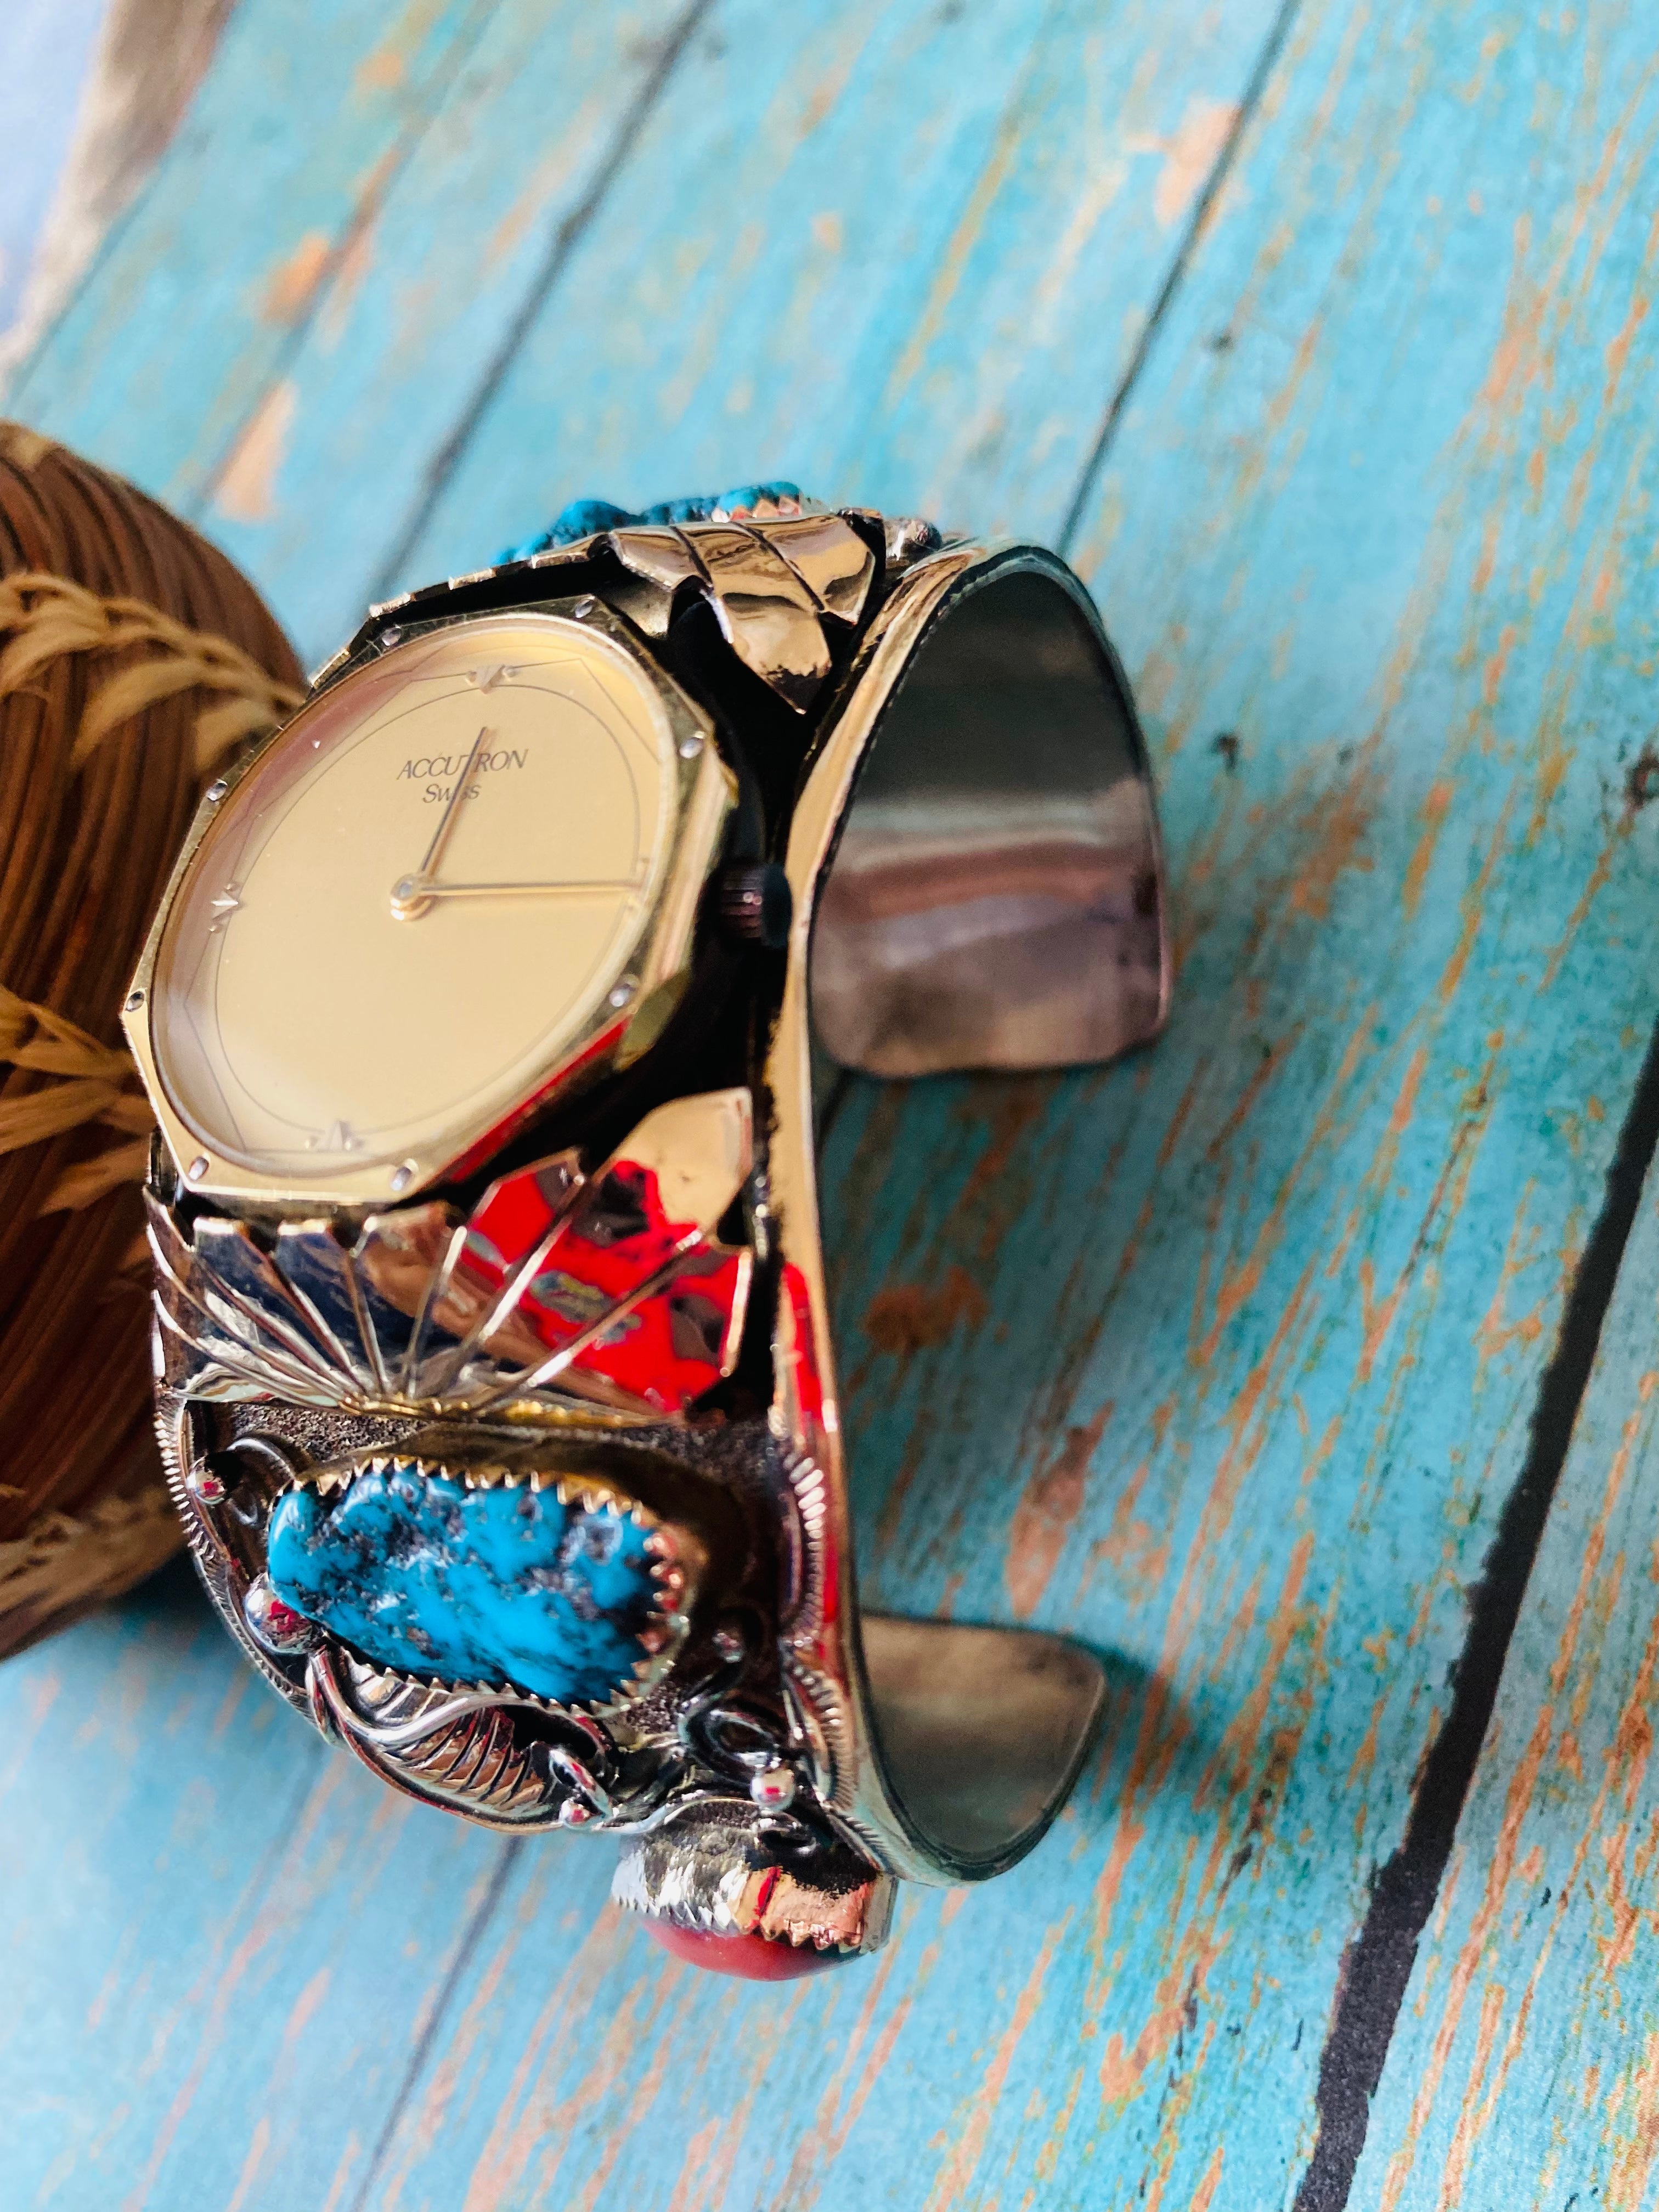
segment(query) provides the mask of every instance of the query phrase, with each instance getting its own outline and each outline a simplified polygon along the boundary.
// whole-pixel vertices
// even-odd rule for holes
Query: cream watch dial
[[[675,735],[659,693],[622,647],[568,619],[524,615],[473,621],[402,645],[304,709],[225,799],[179,886],[158,949],[150,1027],[160,1080],[175,1112],[210,1154],[291,1185],[434,1151],[450,1130],[487,1127],[532,1093],[625,980],[665,866],[678,786]]]

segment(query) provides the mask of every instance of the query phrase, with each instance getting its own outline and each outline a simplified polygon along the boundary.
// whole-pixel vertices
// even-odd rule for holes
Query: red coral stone
[[[783,1940],[771,1941],[757,1933],[743,1936],[726,1936],[685,1929],[667,1922],[646,1917],[644,1924],[653,1939],[675,1957],[714,1972],[753,1980],[780,1981],[797,1978],[838,1963],[845,1954],[835,1948],[820,1951],[811,1946],[798,1948]]]

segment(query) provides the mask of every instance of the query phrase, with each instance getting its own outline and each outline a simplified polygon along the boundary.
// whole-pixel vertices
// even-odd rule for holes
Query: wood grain
[[[1659,1924],[1652,1905],[1659,1801],[1651,1755],[1659,1705],[1659,1554],[1653,1507],[1659,1475],[1659,1176],[1650,1176],[1514,1639],[1499,1696],[1435,1915],[1424,1936],[1373,2113],[1353,2201],[1401,2212],[1412,2208],[1605,2206],[1620,2212],[1653,2203],[1659,2189]]]
[[[509,1953],[538,2015],[568,1968],[585,1989],[620,1939],[608,1920],[589,1933],[609,1878],[609,1853],[551,1844],[514,1868],[498,1843],[383,1800],[273,1714],[246,1748],[241,1801],[206,1820],[233,1841],[235,1878],[171,1893],[176,1806],[222,1790],[223,1735],[201,1729],[200,1712],[264,1710],[213,1633],[167,1615],[163,1631],[142,1618],[104,1624],[24,1662],[0,1681],[0,1728],[19,1747],[9,1811],[33,1856],[18,1862],[16,1955],[29,1988],[51,1984],[59,1946],[75,1950],[45,2039],[0,2053],[6,2097],[54,2115],[0,2151],[18,2202],[106,2205],[127,2185],[135,2202],[356,2203],[372,2182],[380,2132],[398,2113],[397,2079],[430,2038],[384,2189],[434,2137],[434,2103],[464,2062],[466,2016],[445,2003],[449,1969],[476,1931],[534,1927]],[[468,405],[478,361],[440,319],[422,348],[390,313],[431,259],[454,284],[514,175],[574,175],[594,145],[592,105],[574,101],[568,159],[550,133],[544,10],[499,9],[431,97],[437,119],[398,125],[343,105],[301,198],[337,191],[335,238],[349,233],[351,183],[416,136],[419,156],[398,149],[366,269],[320,279],[334,308],[307,301],[300,339],[274,353],[261,317],[182,334],[143,303],[201,264],[210,230],[266,283],[296,252],[283,202],[294,146],[239,125],[261,76],[260,38],[304,46],[306,26],[244,1],[193,118],[88,291],[31,373],[52,426],[188,501],[216,501],[208,517],[270,586],[313,593],[320,647],[337,630],[404,520],[383,493],[391,471],[411,492]],[[950,40],[951,10],[864,11],[863,143],[873,146],[876,122],[920,113],[954,160],[988,158],[1009,73],[1028,88],[999,172],[1041,245],[1045,214],[1027,205],[1032,171],[1054,178],[1046,129],[1085,127],[1097,148],[1120,124],[1148,143],[1115,156],[1117,226],[1138,247],[1119,270],[1112,231],[1085,225],[1072,252],[1118,314],[1098,358],[1109,380],[1178,254],[1194,183],[1175,189],[1163,142],[1188,111],[1237,98],[1269,13],[1237,11],[1224,34],[1194,40],[1204,11],[1172,16],[1148,56],[1146,11],[1122,11],[1123,38],[1104,41],[1085,10],[1055,11],[1057,51],[1032,36],[1041,15],[1003,7],[988,46],[974,22]],[[270,484],[270,526],[227,517],[227,475],[189,426],[192,412],[269,422],[269,394],[319,380],[319,399],[295,400]],[[94,1738],[78,1752],[15,1719],[50,1698],[59,1713],[95,1705],[105,1670],[115,1663],[135,1746],[167,1746],[145,1790],[104,1800]],[[824,76],[814,38],[751,15],[703,49],[710,69],[723,64],[722,38],[771,36],[779,103],[810,118]],[[877,301],[890,315],[938,162],[858,239]],[[45,1881],[57,1833],[79,1825],[88,1838],[60,1917],[27,1940],[32,1890]],[[176,422],[122,404],[108,354],[119,329],[120,374],[169,386]],[[656,155],[658,180],[690,173],[678,137],[710,96],[705,79]],[[1052,118],[1028,86],[1063,87],[1082,54],[1087,98]],[[217,175],[230,158],[249,163],[234,222],[212,215]],[[545,247],[571,205],[569,191],[536,203],[530,228]],[[479,291],[498,336],[521,301],[507,284]],[[659,1954],[632,1939],[623,1978],[660,1980]],[[337,1825],[330,1863],[314,1865],[315,1792]],[[59,1781],[48,1805],[35,1794],[34,1767],[52,1760]],[[672,197],[652,251],[673,265]],[[1025,274],[988,281],[1041,287],[1045,265],[1027,252]],[[1094,391],[1067,434],[1087,450]],[[113,1868],[131,1869],[135,1898],[122,1912]],[[721,97],[735,101],[744,78],[721,68]],[[591,41],[581,50],[599,80],[608,56]],[[95,2002],[113,1958],[117,2001]],[[139,2081],[112,2110],[106,2081]],[[521,455],[508,486],[522,519]],[[221,286],[203,312],[235,306]],[[386,1830],[403,1856],[386,1875]]]
[[[283,366],[318,317],[325,295],[359,265],[378,207],[418,148],[434,105],[472,48],[498,0],[308,0],[296,8],[268,3],[235,8],[185,123],[128,213],[113,228],[91,275],[9,390],[9,409],[182,507],[242,447],[244,474],[257,483],[259,441],[273,437]]]
[[[339,1762],[251,1677],[180,1564],[133,1600],[25,1657],[0,1683],[0,1925],[8,2001],[0,2009],[0,2071],[7,2124],[0,2133],[0,2201],[10,2206],[323,2205],[362,2163],[501,1854],[498,1841],[393,1799]]]
[[[581,493],[654,499],[669,485],[740,481],[769,469],[924,511],[972,486],[975,526],[1058,530],[1109,397],[1129,362],[1272,21],[1270,3],[994,0],[969,9],[923,0],[851,0],[826,10],[656,0],[606,11],[504,0],[448,9],[406,64],[374,42],[375,11],[315,0],[302,16],[245,3],[181,144],[111,251],[106,269],[32,366],[17,406],[184,507],[254,573],[310,658],[329,653],[377,591],[483,559]],[[295,138],[271,134],[290,88],[267,48],[336,53],[295,191]],[[448,443],[501,351],[515,344],[499,394],[447,476]],[[197,272],[223,264],[228,224],[249,265],[195,300]],[[635,117],[666,46],[695,26],[655,107]],[[443,483],[438,512],[410,546],[432,471]],[[218,179],[233,161],[250,165],[227,212]],[[590,222],[586,199],[627,149]],[[977,359],[950,342],[974,329]]]
[[[629,143],[636,112],[705,0],[647,0],[598,9],[579,0],[498,6],[461,64],[448,68],[431,118],[349,249],[319,285],[314,316],[277,375],[264,385],[240,442],[186,497],[191,513],[254,574],[316,661],[330,655],[380,588],[389,550],[428,478],[441,475],[472,397],[544,288],[566,236]],[[320,503],[330,510],[325,557],[319,560],[315,523]]]
[[[720,0],[689,48],[612,190],[580,238],[398,573],[399,584],[471,562],[480,546],[516,542],[575,493],[643,501],[674,483],[715,485],[781,474],[834,496],[999,530],[1058,535],[1107,408],[1168,278],[1279,11],[1270,0],[1231,6],[1149,0],[851,0],[817,11]]]
[[[40,50],[22,67],[8,57],[9,88],[24,115],[7,126],[23,143],[25,162],[52,191],[38,209],[38,230],[26,240],[8,241],[8,264],[0,280],[0,380],[30,356],[78,288],[116,219],[131,202],[179,125],[205,71],[232,0],[12,0],[6,27],[34,22]],[[64,154],[44,177],[37,167],[46,131],[62,131]],[[29,249],[14,260],[14,242]]]
[[[1652,150],[1659,115],[1650,40],[1620,4],[1524,21],[1488,4],[1304,0],[1217,194],[1201,198],[1278,15],[1078,5],[839,6],[812,16],[729,0],[700,21],[556,266],[481,410],[471,354],[398,472],[410,503],[366,544],[367,483],[401,404],[366,323],[353,447],[296,404],[272,518],[236,542],[316,623],[417,525],[408,573],[471,564],[579,491],[629,498],[777,469],[835,493],[1054,534],[1081,494],[1076,546],[1135,676],[1161,762],[1182,955],[1180,1012],[1157,1052],[1106,1075],[851,1091],[830,1146],[839,1308],[869,1589],[887,1605],[1066,1627],[1111,1656],[1115,1692],[1102,1755],[1059,1831],[1023,1869],[981,1891],[910,1895],[894,1947],[871,1965],[781,1990],[698,1980],[602,1913],[602,1848],[501,1849],[377,1802],[298,1738],[273,1760],[198,1740],[191,1722],[221,1662],[135,1615],[98,1624],[0,1677],[0,1739],[17,1745],[8,1845],[39,1869],[78,1818],[90,1834],[51,1928],[17,1939],[52,2033],[0,2046],[6,2099],[53,2115],[50,2170],[29,2133],[7,2142],[20,2203],[107,2204],[110,2173],[155,2174],[149,2203],[399,2207],[1242,2208],[1289,2203],[1312,2150],[1319,2055],[1376,1866],[1396,1846],[1466,1629],[1466,1600],[1522,1460],[1540,1378],[1659,1000],[1646,948],[1656,832],[1639,763],[1649,737]],[[97,1808],[97,1748],[25,1731],[54,1669],[75,1713],[116,1651],[155,1766],[118,1844]],[[161,1908],[145,1871],[198,1798],[245,1774],[239,1877]],[[77,312],[162,353],[143,299],[143,208],[100,281]],[[116,1992],[169,1991],[165,2037],[131,1996],[74,2032],[100,1950]],[[215,2000],[216,1964],[255,1938],[273,2001]],[[92,1899],[119,1869],[140,1901],[118,1964]],[[428,514],[417,491],[441,421],[472,425]],[[56,404],[115,434],[88,351]],[[231,376],[245,410],[277,386],[266,358]],[[1139,364],[1097,478],[1090,462],[1127,371]],[[1647,2093],[1631,2072],[1620,2110],[1639,2136]],[[86,2084],[136,2078],[115,2117]],[[267,233],[251,223],[236,253],[266,270]]]

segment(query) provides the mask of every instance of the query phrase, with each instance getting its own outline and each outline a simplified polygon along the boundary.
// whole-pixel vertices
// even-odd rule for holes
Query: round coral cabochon
[[[846,1954],[836,1949],[798,1948],[785,1941],[772,1941],[757,1934],[728,1936],[682,1928],[666,1922],[647,1918],[644,1923],[653,1940],[677,1958],[711,1971],[753,1980],[781,1981],[800,1978],[839,1963]]]

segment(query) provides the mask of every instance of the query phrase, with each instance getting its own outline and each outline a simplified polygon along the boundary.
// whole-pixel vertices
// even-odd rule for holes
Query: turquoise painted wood
[[[1659,2202],[1659,1924],[1654,1911],[1654,1862],[1659,1811],[1652,1753],[1659,1705],[1655,1504],[1659,1483],[1659,1176],[1650,1175],[1574,1435],[1437,1909],[1425,1935],[1374,2112],[1355,2200],[1399,2212],[1424,2208],[1605,2206],[1626,2212]]]
[[[0,202],[0,343],[12,334],[76,125],[79,106],[106,10],[106,0],[15,0],[0,21],[0,137],[8,148],[9,188]]]
[[[302,7],[234,7],[189,116],[136,203],[115,227],[88,282],[6,394],[11,410],[182,504],[255,432],[244,473],[257,485],[262,407],[267,443],[278,428],[270,398],[286,362],[338,289],[362,272],[379,207],[421,145],[436,101],[464,66],[499,0],[307,0]]]
[[[46,2206],[927,2208],[1288,2205],[1314,2149],[1317,2067],[1375,1869],[1397,1844],[1464,1633],[1464,1600],[1522,1462],[1539,1382],[1657,1006],[1647,952],[1655,826],[1625,789],[1648,732],[1651,156],[1659,106],[1644,25],[1609,0],[1556,21],[1477,4],[1085,7],[1077,1],[667,11],[615,82],[595,30],[581,97],[559,91],[530,5],[409,15],[410,112],[339,101],[331,133],[237,136],[262,50],[318,52],[335,13],[244,0],[188,130],[24,385],[51,427],[199,507],[322,650],[379,571],[471,565],[578,491],[629,498],[778,469],[830,491],[1055,536],[1066,519],[1139,688],[1161,763],[1182,951],[1181,1011],[1158,1051],[1106,1076],[854,1089],[831,1138],[829,1198],[867,1581],[885,1604],[1067,1627],[1111,1656],[1115,1692],[1103,1751],[1058,1832],[1014,1875],[978,1892],[915,1896],[881,1960],[784,1990],[699,1980],[602,1912],[607,1852],[580,1838],[510,1851],[360,1785],[260,1698],[176,1589],[89,1625],[0,1674],[3,1950],[21,1994],[0,2045],[1,2202]],[[281,345],[248,307],[316,224],[289,203],[349,189],[388,161],[374,250],[354,285],[334,264]],[[482,142],[512,185],[558,173],[502,272],[467,263],[507,205]],[[411,344],[399,320],[428,259],[479,328]],[[1428,2065],[1385,2095],[1353,2203],[1380,2203],[1389,2124]],[[184,343],[157,307],[210,268]],[[529,70],[546,70],[556,137],[533,144]],[[1540,1703],[1522,1639],[1505,1695]],[[1127,376],[1102,471],[1087,466]]]
[[[1109,404],[1176,257],[1278,13],[1270,0],[1216,8],[1211,0],[853,0],[830,8],[780,9],[767,0],[722,0],[689,49],[540,314],[395,578],[400,585],[473,561],[478,546],[515,543],[579,486],[628,502],[663,496],[663,488],[780,475],[899,512],[922,511],[988,530],[1058,534]]]
[[[27,1659],[5,1677],[0,1775],[0,1932],[6,2001],[0,2008],[0,2203],[97,2206],[325,2205],[361,2171],[501,1861],[501,1843],[419,1808],[388,1803],[251,1680],[181,1566],[130,1601]]]
[[[834,2187],[879,2202],[1205,2202],[1249,2205],[1289,2197],[1311,2142],[1319,2049],[1374,1866],[1395,1847],[1498,1507],[1522,1462],[1538,1378],[1654,1008],[1643,967],[1651,830],[1621,807],[1623,775],[1644,739],[1648,617],[1609,571],[1644,462],[1640,360],[1610,381],[1641,287],[1648,218],[1607,145],[1613,118],[1540,149],[1530,69],[1480,76],[1483,20],[1424,14],[1369,33],[1337,9],[1303,20],[1217,225],[1202,244],[1127,413],[1083,544],[1159,730],[1183,924],[1185,1013],[1154,1059],[1100,1081],[919,1089],[902,1106],[866,1092],[837,1130],[845,1342],[858,1349],[853,1414],[880,1598],[1066,1625],[1123,1653],[1124,1699],[1083,1832],[1036,1903],[984,1893],[958,1968],[883,1993],[859,2050],[890,2026],[895,2041],[834,2164]],[[700,2036],[645,2038],[605,2093],[603,2124],[513,2185],[539,2203],[610,2172],[620,2202],[656,2171],[640,2103],[686,2152],[719,2140],[736,2202],[793,2201],[784,2146],[808,2159],[824,2108],[799,2117],[817,2053],[751,2100],[750,2043],[716,2045],[690,2098],[671,2055]],[[1503,381],[1516,331],[1512,239],[1522,214],[1557,255],[1588,198],[1605,238],[1575,343],[1552,362],[1568,452],[1537,483],[1538,392]],[[465,2171],[485,2175],[517,2080],[526,2141],[583,2092],[579,2045],[525,2066],[516,2007],[468,2040],[476,2112]],[[430,2142],[408,2187],[436,2193],[459,2149],[453,2106],[413,2100],[405,2128]],[[936,2128],[919,2177],[893,2161],[920,2103]],[[1529,58],[1571,87],[1579,51],[1567,34]],[[1000,1350],[987,1283],[1017,1299]],[[932,2073],[950,2031],[967,2057]],[[1008,1340],[1028,1387],[1007,1393]]]
[[[943,472],[971,453],[978,524],[1057,530],[1105,405],[1164,283],[1274,15],[1272,4],[1006,0],[965,10],[921,0],[797,9],[763,5],[476,6],[392,112],[380,94],[394,66],[376,47],[351,78],[371,80],[376,101],[337,88],[306,179],[306,219],[246,222],[245,310],[218,315],[216,288],[181,325],[160,308],[224,256],[217,179],[232,158],[256,161],[240,191],[265,203],[287,198],[293,135],[248,147],[245,118],[267,46],[370,38],[374,11],[336,27],[245,4],[185,140],[173,151],[98,280],[30,367],[13,404],[201,519],[259,579],[309,657],[325,658],[383,582],[474,389],[526,311],[568,226],[569,260],[507,372],[506,388],[398,580],[475,563],[595,483],[623,499],[784,467],[855,495],[934,507],[954,489]],[[945,322],[985,332],[984,358],[972,367],[930,343]],[[1076,373],[1086,404],[1056,406],[1056,380]],[[575,217],[626,149],[589,227]],[[665,50],[678,57],[654,100],[649,97]],[[118,319],[122,369],[107,360]]]
[[[497,6],[463,65],[447,74],[431,118],[359,239],[322,283],[305,333],[277,372],[264,377],[240,439],[209,473],[179,483],[185,507],[255,574],[313,663],[329,657],[378,592],[390,548],[429,473],[438,469],[470,398],[534,296],[550,255],[619,153],[661,58],[700,11],[682,0],[596,8],[578,0]],[[319,501],[330,509],[325,558],[318,559],[316,520]]]

